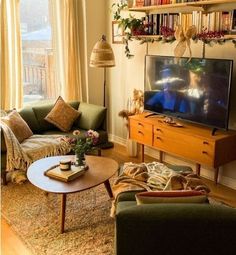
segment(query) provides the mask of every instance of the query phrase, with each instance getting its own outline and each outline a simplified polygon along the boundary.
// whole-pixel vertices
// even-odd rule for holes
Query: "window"
[[[53,63],[52,37],[49,13],[49,5],[48,0],[20,0],[20,21],[21,25],[23,70],[23,82],[24,104],[29,102],[42,100],[56,98],[57,94],[57,88],[55,88],[55,83]]]

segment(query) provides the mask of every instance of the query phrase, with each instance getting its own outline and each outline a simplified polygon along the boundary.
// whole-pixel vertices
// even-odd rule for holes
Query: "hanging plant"
[[[132,15],[130,13],[128,18],[123,18],[121,15],[121,11],[127,9],[128,7],[127,3],[122,1],[119,3],[115,3],[112,5],[113,15],[114,20],[118,21],[119,23],[119,27],[123,28],[124,33],[125,53],[127,58],[130,58],[134,56],[130,53],[129,45],[129,41],[132,41],[132,36],[143,35],[147,35],[148,28],[148,24],[144,24],[143,19],[136,18]]]

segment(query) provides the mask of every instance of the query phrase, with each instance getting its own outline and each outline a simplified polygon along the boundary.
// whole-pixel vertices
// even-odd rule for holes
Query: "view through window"
[[[57,89],[55,88],[53,64],[52,35],[49,14],[49,5],[48,0],[20,0],[20,18],[21,28],[22,44],[23,66],[23,82],[24,100],[24,104],[29,102],[55,98]]]

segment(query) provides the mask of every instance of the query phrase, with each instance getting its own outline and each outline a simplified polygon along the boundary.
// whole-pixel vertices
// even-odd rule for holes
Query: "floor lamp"
[[[113,67],[115,66],[115,59],[113,51],[110,45],[106,40],[106,39],[105,35],[102,35],[102,38],[97,42],[93,48],[90,58],[90,67],[93,67],[104,68],[104,78],[103,97],[103,106],[106,107],[106,68]],[[102,147],[105,148],[109,148],[113,147],[113,143],[109,142],[107,144]],[[106,126],[108,126],[108,121],[106,121]],[[108,127],[107,130],[108,132]]]

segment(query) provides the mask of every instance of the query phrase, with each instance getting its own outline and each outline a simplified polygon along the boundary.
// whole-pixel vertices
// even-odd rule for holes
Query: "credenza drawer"
[[[131,120],[130,121],[130,139],[133,139],[137,141],[146,145],[152,146],[152,125],[151,125],[147,123],[142,123],[137,121]]]
[[[202,163],[213,166],[214,162],[215,145],[213,142],[205,141],[201,139],[187,135],[179,134],[175,132],[171,132],[164,130],[164,132],[158,134],[154,134],[153,142],[153,146],[163,151],[177,155],[197,162]]]

